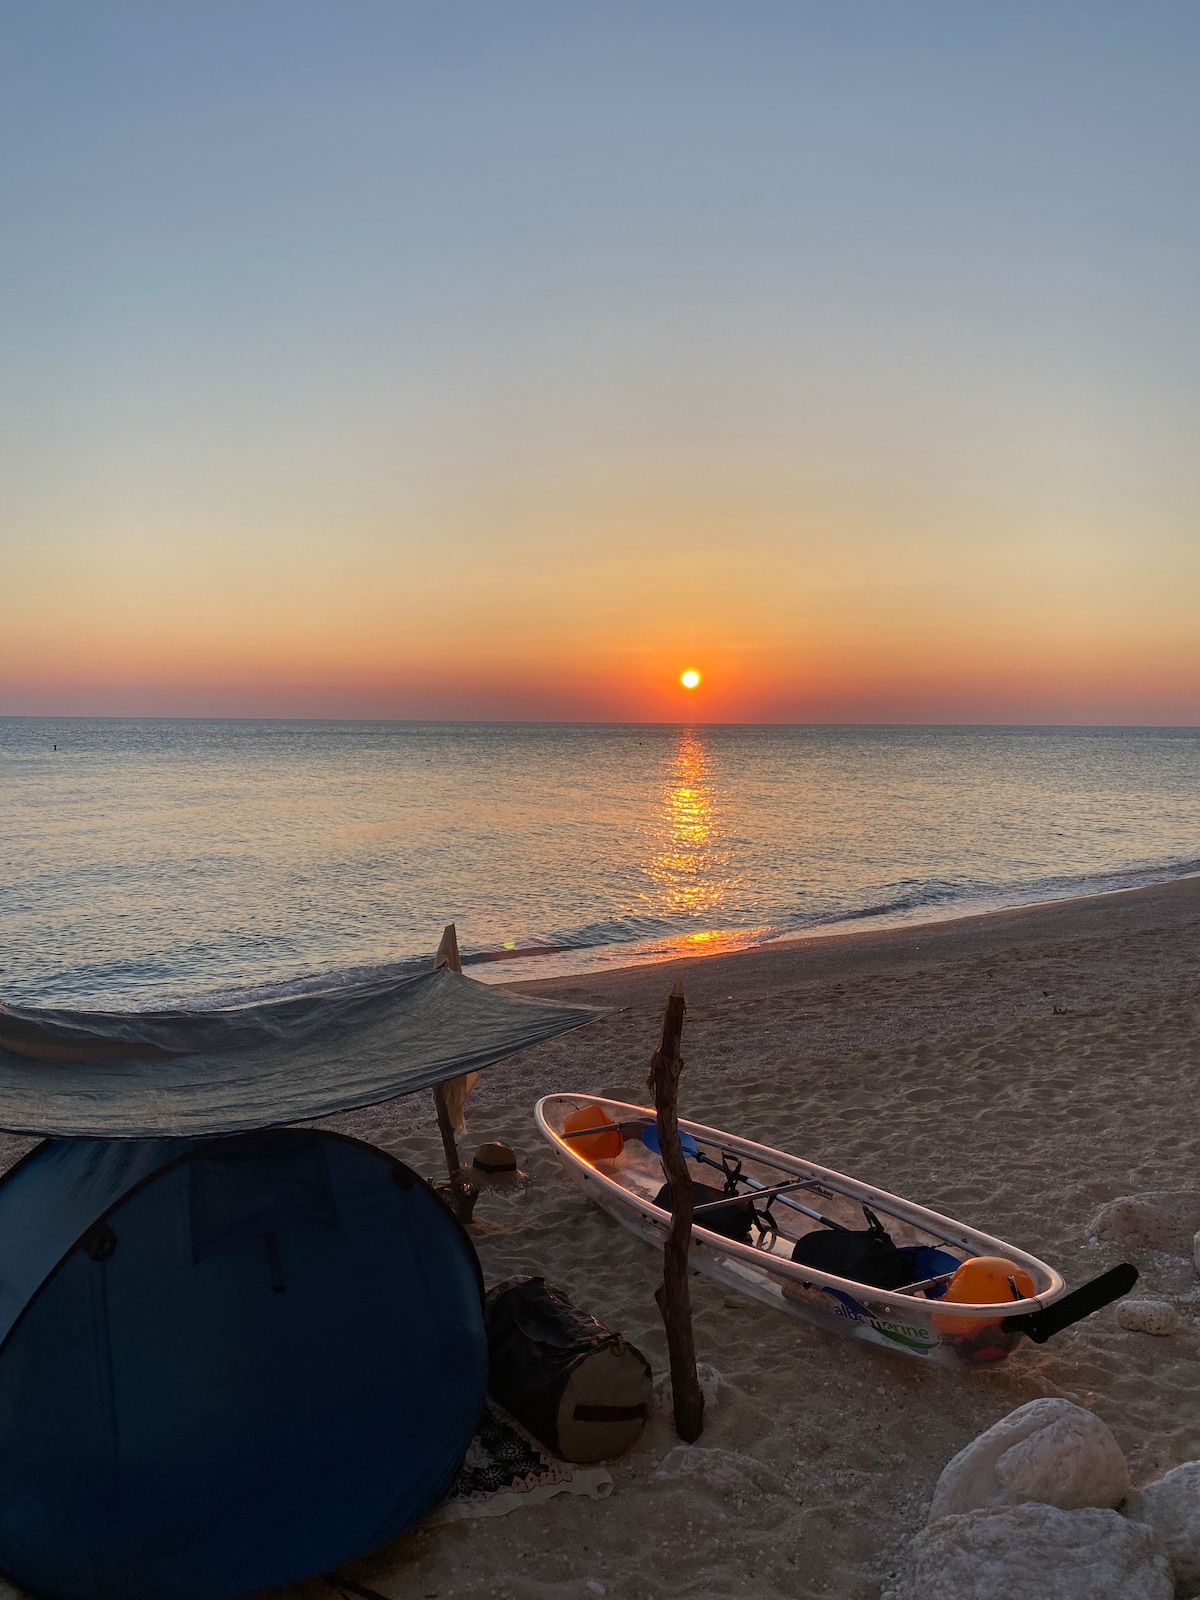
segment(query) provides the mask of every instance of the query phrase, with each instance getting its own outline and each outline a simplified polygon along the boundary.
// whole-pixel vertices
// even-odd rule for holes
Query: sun
[[[687,669],[681,675],[680,682],[687,689],[692,690],[698,687],[701,681],[701,675],[696,669]]]

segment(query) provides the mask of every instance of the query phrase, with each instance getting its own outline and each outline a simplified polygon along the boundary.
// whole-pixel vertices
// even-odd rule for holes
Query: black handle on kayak
[[[1040,1312],[1008,1317],[1001,1324],[1002,1331],[1024,1333],[1035,1343],[1042,1344],[1055,1334],[1128,1293],[1138,1280],[1138,1270],[1132,1265],[1124,1262],[1087,1283]]]

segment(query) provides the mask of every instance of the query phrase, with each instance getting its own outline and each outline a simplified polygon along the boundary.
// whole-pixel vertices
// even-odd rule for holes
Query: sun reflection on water
[[[728,851],[721,838],[720,815],[709,752],[699,732],[682,729],[670,760],[655,836],[655,850],[646,870],[657,891],[656,908],[668,914],[702,917],[723,903],[727,890]],[[705,939],[705,934],[691,934],[690,939]]]

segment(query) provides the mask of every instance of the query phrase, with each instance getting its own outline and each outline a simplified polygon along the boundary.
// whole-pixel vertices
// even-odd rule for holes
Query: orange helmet
[[[940,1303],[1005,1305],[1034,1295],[1035,1285],[1029,1273],[1012,1260],[998,1256],[983,1256],[968,1259],[957,1269],[946,1288]],[[994,1319],[973,1319],[934,1315],[933,1321],[940,1331],[950,1336],[971,1336],[989,1326]]]

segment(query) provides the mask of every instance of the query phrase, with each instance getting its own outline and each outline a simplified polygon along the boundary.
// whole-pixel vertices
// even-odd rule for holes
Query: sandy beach
[[[1120,1259],[1113,1246],[1088,1244],[1087,1221],[1104,1201],[1124,1193],[1196,1187],[1200,1138],[1192,1108],[1200,1047],[1200,879],[1141,890],[916,927],[809,940],[731,955],[518,986],[620,1008],[588,1028],[487,1073],[470,1107],[467,1149],[490,1137],[513,1143],[531,1182],[514,1194],[484,1193],[472,1231],[489,1285],[517,1272],[540,1273],[642,1348],[659,1376],[666,1370],[665,1342],[653,1295],[660,1269],[654,1252],[575,1195],[532,1129],[532,1101],[548,1090],[588,1089],[640,1103],[664,997],[677,977],[689,996],[682,1095],[684,1114],[816,1158],[985,1228],[1051,1261],[1076,1285]],[[677,1441],[665,1410],[633,1450],[611,1463],[616,1490],[605,1501],[558,1500],[500,1518],[416,1531],[347,1574],[386,1597],[529,1600],[596,1594],[639,1600],[654,1596],[878,1596],[925,1515],[939,1471],[952,1454],[1016,1406],[1039,1396],[1067,1396],[1094,1410],[1115,1430],[1137,1485],[1199,1454],[1200,1292],[1190,1259],[1146,1251],[1132,1253],[1145,1291],[1174,1301],[1184,1313],[1184,1330],[1165,1340],[1121,1330],[1111,1307],[1040,1348],[1026,1342],[1001,1368],[957,1374],[810,1329],[696,1276],[693,1286],[698,1357],[721,1375],[699,1447],[750,1458],[736,1464],[708,1458],[689,1476],[659,1469]],[[423,1100],[372,1109],[339,1121],[436,1176],[441,1152]],[[294,1600],[330,1593],[321,1582],[285,1591]]]

